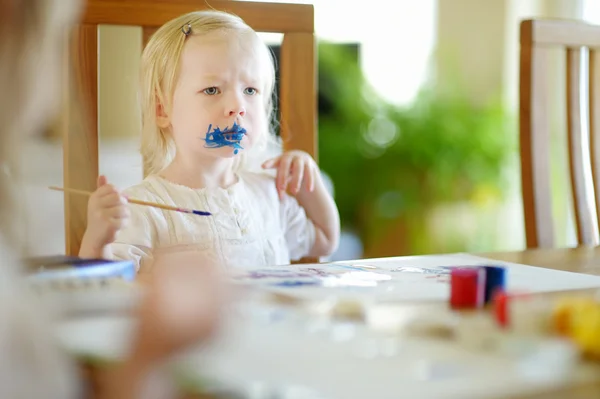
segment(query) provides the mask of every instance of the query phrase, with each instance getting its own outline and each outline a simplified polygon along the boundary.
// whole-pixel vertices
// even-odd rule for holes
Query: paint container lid
[[[486,304],[491,302],[494,298],[494,296],[497,292],[501,292],[505,291],[506,272],[504,267],[498,266],[488,265],[490,266],[483,266],[485,273],[485,290],[484,301]]]
[[[451,270],[450,286],[450,306],[454,309],[473,309],[482,306],[484,300],[485,280],[485,272],[483,268],[477,267],[456,267]]]

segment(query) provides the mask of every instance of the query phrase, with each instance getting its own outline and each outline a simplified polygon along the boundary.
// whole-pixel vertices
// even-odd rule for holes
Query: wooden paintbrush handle
[[[196,213],[201,211],[196,211],[189,209],[179,208],[179,207],[162,204],[140,200],[127,198],[129,203],[134,204],[153,207],[161,209],[174,211],[186,213]],[[64,188],[53,186],[48,187],[52,190],[81,195],[89,196],[92,194],[91,192],[77,189]]]

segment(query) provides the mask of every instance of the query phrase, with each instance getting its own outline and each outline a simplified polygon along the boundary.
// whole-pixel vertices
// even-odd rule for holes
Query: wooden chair
[[[68,109],[62,123],[64,156],[64,187],[94,191],[98,174],[98,100],[97,96],[98,26],[102,24],[139,26],[143,27],[143,41],[147,40],[160,25],[177,16],[194,10],[213,9],[228,11],[238,15],[258,32],[284,33],[279,64],[280,78],[279,108],[281,116],[281,133],[285,149],[291,148],[305,150],[317,160],[316,49],[314,30],[314,10],[312,5],[214,0],[89,0],[83,13],[82,22],[73,33],[70,59],[74,66],[74,86],[67,90],[83,101],[90,124],[83,129],[76,128],[68,116]],[[66,254],[77,255],[86,225],[87,198],[65,195],[65,208]]]
[[[569,167],[578,245],[598,245],[597,221],[593,211],[600,209],[600,27],[577,21],[559,20],[524,20],[520,26],[520,139],[522,186],[527,248],[550,248],[555,246],[554,228],[550,184],[550,125],[547,117],[549,92],[546,87],[548,52],[555,48],[563,48],[566,62],[566,105]],[[589,76],[581,76],[581,53],[589,50]],[[587,83],[590,98],[582,102],[580,98],[582,81]],[[589,127],[589,158],[587,154],[585,131],[586,123]],[[589,122],[582,120],[581,113],[584,106],[588,108]],[[586,178],[586,173],[591,167],[592,179]],[[594,193],[596,199],[591,198],[587,193]]]

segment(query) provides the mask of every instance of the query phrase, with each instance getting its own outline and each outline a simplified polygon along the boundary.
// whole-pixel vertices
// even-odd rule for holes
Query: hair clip
[[[184,34],[186,37],[190,34],[192,29],[191,24],[190,22],[189,22],[182,26],[181,30]]]

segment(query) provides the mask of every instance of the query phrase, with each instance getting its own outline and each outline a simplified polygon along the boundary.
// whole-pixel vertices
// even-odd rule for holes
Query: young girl
[[[253,30],[238,17],[220,11],[201,11],[183,15],[163,25],[151,38],[142,55],[142,151],[148,176],[142,182],[120,193],[101,176],[98,181],[98,188],[89,200],[88,225],[82,242],[80,257],[133,258],[139,270],[147,271],[158,258],[184,253],[198,259],[235,267],[287,264],[301,258],[326,256],[336,249],[339,236],[339,218],[337,209],[320,176],[318,166],[307,153],[292,150],[262,163],[262,170],[252,170],[253,160],[258,159],[268,142],[275,74],[270,51]],[[192,215],[127,204],[127,197],[210,212],[210,216]],[[268,173],[269,169],[276,169],[276,178]]]

